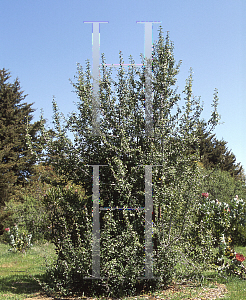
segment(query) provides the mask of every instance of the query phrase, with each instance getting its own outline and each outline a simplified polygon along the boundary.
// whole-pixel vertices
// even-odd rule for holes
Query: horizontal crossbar
[[[136,208],[119,208],[115,207],[117,208],[111,207],[101,207],[98,209],[103,210],[145,210],[145,208],[144,207]]]
[[[128,66],[128,67],[131,66],[135,66],[133,67],[137,66],[135,67],[144,66],[144,64],[99,64],[102,66],[117,67],[125,66],[123,67]]]

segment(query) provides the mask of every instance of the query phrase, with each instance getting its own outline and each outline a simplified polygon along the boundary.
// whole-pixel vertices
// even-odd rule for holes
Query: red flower
[[[242,254],[237,253],[236,256],[236,260],[241,261],[239,262],[243,262],[245,259],[245,258]]]
[[[9,232],[10,228],[5,228],[5,231],[8,232]]]
[[[202,196],[208,198],[209,196],[209,194],[207,193],[202,193]]]

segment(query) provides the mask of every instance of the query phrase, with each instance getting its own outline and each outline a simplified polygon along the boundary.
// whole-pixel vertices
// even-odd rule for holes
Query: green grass
[[[227,283],[226,284],[227,290],[228,288],[229,294],[223,299],[230,300],[241,300],[246,299],[246,282],[239,279],[234,279],[232,280],[231,280]]]
[[[0,299],[16,300],[23,299],[30,297],[34,295],[41,290],[39,286],[32,276],[39,278],[44,274],[46,268],[45,264],[46,260],[51,261],[55,257],[54,252],[54,247],[49,244],[40,245],[40,246],[37,245],[31,248],[26,254],[18,253],[13,253],[8,251],[9,246],[5,244],[0,244]]]
[[[36,245],[25,254],[19,253],[12,253],[8,251],[9,247],[8,245],[0,243],[0,300],[21,300],[30,297],[35,297],[41,290],[39,286],[32,276],[40,279],[45,272],[47,259],[50,263],[55,257],[54,246],[50,244]],[[170,299],[174,300],[191,299],[198,296],[202,292],[204,288],[215,288],[216,286],[215,282],[225,284],[229,292],[223,299],[230,300],[241,300],[246,299],[246,280],[242,280],[234,278],[230,278],[227,280],[220,278],[214,272],[210,272],[208,276],[214,280],[206,280],[203,287],[198,286],[193,283],[185,286],[175,285],[164,291],[157,292],[150,294],[154,297],[159,296],[159,299]],[[148,295],[143,296],[123,298],[129,300],[146,299],[150,296]],[[236,251],[246,256],[246,247],[236,247]]]

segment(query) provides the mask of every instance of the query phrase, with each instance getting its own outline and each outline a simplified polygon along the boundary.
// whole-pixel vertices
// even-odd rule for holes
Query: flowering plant
[[[233,222],[232,221],[234,229],[237,225],[244,226],[245,224],[245,212],[246,204],[243,199],[239,199],[237,195],[236,195],[234,199],[232,199],[230,204],[231,210],[231,215]]]
[[[245,257],[241,254],[237,253],[235,258],[236,258],[237,261],[243,262],[245,259]]]
[[[209,230],[211,230],[217,245],[219,243],[219,239],[222,234],[226,234],[229,229],[231,225],[230,214],[230,209],[228,204],[224,202],[220,202],[216,199],[217,200],[211,200],[208,198],[208,193],[204,193],[202,194],[204,201],[199,205],[198,209],[198,213],[199,219],[203,222],[203,226]],[[205,199],[204,197],[206,197],[206,201]],[[206,194],[206,196],[204,195],[203,194]]]
[[[19,232],[18,225],[17,227],[16,223],[11,231],[10,228],[5,228],[5,232],[7,233],[8,237],[8,242],[11,247],[9,250],[9,251],[18,252],[18,251],[24,253],[26,252],[26,250],[32,247],[31,241],[32,237],[32,235],[27,233],[26,231]]]
[[[218,270],[219,274],[223,276],[229,275],[233,275],[238,276],[241,278],[246,279],[246,268],[242,262],[246,259],[245,258],[242,254],[238,253],[235,252],[231,245],[230,245],[232,241],[230,237],[228,238],[226,243],[226,238],[222,234],[221,241],[221,242],[219,246],[219,252],[217,256],[217,260],[216,264],[219,265]]]
[[[220,240],[219,240],[222,234],[228,235],[233,234],[234,242],[237,242],[242,236],[238,230],[245,225],[246,207],[246,203],[241,198],[239,201],[238,196],[231,200],[229,204],[225,202],[221,202],[217,199],[215,200],[211,200],[208,198],[209,194],[207,193],[202,193],[202,200],[198,207],[198,220],[204,224],[202,225],[209,230],[211,230],[217,245],[219,244]]]
[[[202,193],[202,196],[206,198],[210,197],[209,196],[209,194],[207,193]]]

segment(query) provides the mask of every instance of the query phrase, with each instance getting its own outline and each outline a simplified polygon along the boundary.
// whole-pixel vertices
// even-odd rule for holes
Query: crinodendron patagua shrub
[[[47,160],[55,169],[66,178],[81,186],[85,192],[84,198],[80,198],[78,194],[69,189],[53,189],[47,195],[45,201],[51,217],[53,238],[58,254],[57,263],[50,268],[46,287],[63,294],[102,294],[114,296],[133,294],[139,290],[163,287],[173,279],[198,274],[206,264],[205,260],[209,245],[209,237],[202,233],[199,254],[190,255],[191,249],[197,250],[196,241],[192,240],[192,229],[195,221],[194,215],[200,200],[199,196],[201,177],[197,164],[199,157],[196,149],[199,139],[197,130],[202,110],[199,99],[192,95],[192,69],[186,82],[183,99],[176,91],[176,76],[179,72],[180,63],[175,65],[173,46],[168,36],[164,39],[160,28],[159,39],[153,47],[152,69],[153,73],[153,125],[149,135],[146,127],[148,125],[145,117],[146,79],[145,68],[118,68],[117,82],[113,79],[110,69],[106,67],[104,56],[100,72],[99,91],[101,116],[98,135],[93,134],[93,117],[94,113],[92,76],[88,62],[85,74],[82,68],[78,67],[78,81],[74,86],[79,99],[76,112],[71,115],[65,127],[62,128],[56,104],[53,103],[56,135],[54,141],[48,141]],[[110,207],[110,210],[100,210],[100,275],[102,279],[91,279],[92,271],[92,243],[93,238],[92,209],[94,170],[95,165],[100,167],[100,207]],[[145,259],[150,253],[145,252],[145,234],[148,238],[147,225],[151,226],[153,243],[153,277],[142,279],[145,275]],[[218,98],[215,90],[211,119],[206,124],[211,132],[218,121],[217,105]],[[145,207],[146,198],[153,202],[152,220],[146,219],[145,225],[145,211],[136,209]],[[68,140],[65,128],[69,128],[74,134],[74,143]],[[124,65],[123,57],[120,53],[120,65]],[[181,110],[179,100],[184,100],[184,105]],[[136,63],[130,58],[131,66]]]

